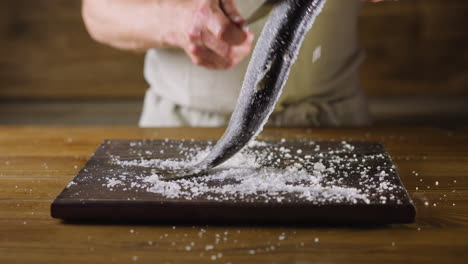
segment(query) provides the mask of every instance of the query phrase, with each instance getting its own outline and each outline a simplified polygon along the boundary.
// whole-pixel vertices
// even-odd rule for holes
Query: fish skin
[[[272,12],[259,38],[250,61],[238,100],[228,126],[224,134],[216,144],[206,158],[192,168],[180,170],[163,174],[162,180],[171,180],[203,176],[206,172],[229,159],[243,148],[262,131],[263,127],[272,113],[286,83],[291,67],[296,59],[305,36],[312,26],[316,17],[320,12],[326,0],[284,0]]]

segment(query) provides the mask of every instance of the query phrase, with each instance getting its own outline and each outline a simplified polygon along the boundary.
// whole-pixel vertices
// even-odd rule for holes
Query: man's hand
[[[83,17],[87,28],[90,34],[96,41],[121,49],[139,51],[145,51],[152,48],[180,48],[184,50],[194,63],[212,69],[227,69],[236,65],[246,56],[250,53],[254,37],[252,33],[242,28],[243,21],[234,4],[234,0],[83,0]]]
[[[237,10],[233,0],[193,0],[187,2],[186,10],[187,18],[181,31],[184,36],[184,41],[181,46],[195,64],[212,69],[227,69],[236,65],[251,52],[254,37],[252,33],[242,28],[243,19]]]

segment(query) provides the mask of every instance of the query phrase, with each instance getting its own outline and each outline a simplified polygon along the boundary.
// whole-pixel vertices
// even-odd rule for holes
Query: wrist
[[[178,0],[162,0],[156,2],[152,7],[157,10],[148,13],[152,16],[150,25],[147,30],[150,31],[146,34],[151,37],[152,47],[163,48],[181,48],[183,49],[187,42],[185,31],[185,24],[189,21],[191,5],[194,1]]]

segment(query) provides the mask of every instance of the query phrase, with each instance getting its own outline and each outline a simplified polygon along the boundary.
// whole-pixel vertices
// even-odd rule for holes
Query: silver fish
[[[231,158],[262,131],[263,127],[272,113],[286,83],[291,67],[296,59],[305,36],[312,26],[316,18],[321,11],[326,0],[285,0],[278,4],[272,12],[260,36],[252,55],[238,100],[228,126],[223,136],[212,149],[206,158],[192,168],[169,172],[165,172],[161,180],[172,180],[202,176],[211,169]]]

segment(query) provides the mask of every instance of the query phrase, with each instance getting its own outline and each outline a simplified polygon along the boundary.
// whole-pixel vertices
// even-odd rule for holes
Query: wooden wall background
[[[42,105],[40,109],[55,103],[55,111],[70,104],[93,105],[128,103],[133,116],[138,114],[141,100],[147,86],[142,77],[143,54],[135,54],[118,51],[93,42],[88,35],[81,20],[79,0],[2,0],[0,4],[0,123],[11,122],[13,115],[19,116],[24,108],[36,104]],[[383,105],[375,102],[407,102],[407,111],[411,112],[409,98],[414,98],[420,105],[426,101],[436,102],[443,96],[446,107],[425,107],[439,113],[449,105],[453,113],[468,113],[464,103],[468,95],[468,1],[456,0],[402,0],[398,2],[366,4],[360,19],[362,39],[367,51],[367,58],[362,73],[364,85],[369,95],[375,98],[373,110],[385,112]],[[78,106],[74,114],[80,114]]]

